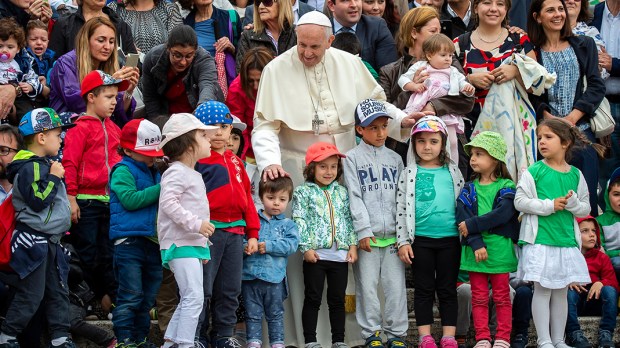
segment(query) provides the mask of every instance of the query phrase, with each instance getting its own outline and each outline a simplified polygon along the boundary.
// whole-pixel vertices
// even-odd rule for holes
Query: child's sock
[[[426,337],[431,337],[431,338],[433,337],[429,334],[427,335],[420,335],[419,337],[419,341],[422,342],[422,340]]]
[[[59,346],[63,344],[67,341],[68,337],[62,337],[54,339],[51,342],[52,346]]]
[[[9,342],[11,340],[16,340],[16,337],[7,335],[3,333],[0,333],[0,344],[4,344]]]

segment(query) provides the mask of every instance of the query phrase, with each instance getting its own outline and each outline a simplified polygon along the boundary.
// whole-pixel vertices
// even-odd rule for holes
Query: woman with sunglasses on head
[[[153,47],[146,56],[143,63],[142,88],[143,97],[147,119],[152,119],[160,115],[169,115],[175,113],[192,113],[198,105],[210,100],[224,101],[223,93],[217,81],[217,74],[214,60],[203,48],[198,46],[198,39],[194,30],[189,25],[179,25],[170,32],[167,43]]]
[[[294,20],[291,0],[254,0],[254,9],[253,18],[254,28],[245,30],[242,34],[239,43],[237,51],[237,71],[239,71],[245,52],[254,47],[265,47],[269,49],[274,56],[276,56],[295,46],[297,42],[293,24]]]
[[[223,10],[215,6],[213,0],[178,0],[179,3],[183,9],[190,11],[183,22],[191,27],[195,30],[198,40],[198,45],[206,50],[215,60],[218,71],[225,71],[226,75],[226,81],[220,81],[222,88],[226,90],[236,76],[235,65],[235,59],[237,43],[242,30],[241,20],[237,12],[233,10]]]
[[[538,120],[559,118],[573,126],[577,127],[590,142],[595,142],[595,137],[589,122],[605,95],[605,86],[598,69],[598,57],[596,45],[592,37],[572,34],[567,8],[564,0],[533,0],[528,15],[528,34],[535,49],[538,62],[545,67],[548,72],[557,74],[557,82],[540,96],[530,95],[530,100],[535,110]],[[591,216],[598,216],[597,195],[599,164],[596,148],[589,144],[574,151],[570,163],[583,172],[590,194]],[[587,81],[587,89],[583,84]]]

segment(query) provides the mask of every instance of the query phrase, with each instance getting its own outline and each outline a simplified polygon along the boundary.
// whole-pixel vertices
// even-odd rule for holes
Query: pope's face
[[[307,67],[312,67],[318,64],[322,60],[326,50],[330,47],[334,37],[332,34],[328,35],[327,32],[328,28],[322,26],[311,24],[306,24],[297,27],[297,50],[300,61]]]

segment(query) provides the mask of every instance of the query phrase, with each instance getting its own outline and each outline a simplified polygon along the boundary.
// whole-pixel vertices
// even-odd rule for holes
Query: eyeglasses
[[[184,55],[178,52],[174,51],[170,51],[170,55],[172,59],[176,61],[180,61],[184,59],[188,61],[190,61],[194,59],[196,53],[195,51],[186,55]]]
[[[262,3],[265,7],[271,7],[273,4],[278,2],[278,0],[254,0],[254,4],[256,8],[257,7]]]
[[[18,150],[10,147],[4,146],[0,146],[0,156],[4,156],[8,155],[11,151],[16,152],[20,151]]]

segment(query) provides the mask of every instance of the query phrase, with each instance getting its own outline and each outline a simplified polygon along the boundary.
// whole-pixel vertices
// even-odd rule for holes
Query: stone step
[[[582,329],[592,344],[596,344],[598,332],[598,328],[600,317],[580,317],[579,320]],[[410,318],[407,342],[410,347],[416,347],[418,343],[418,338],[417,329],[415,323],[415,319]],[[163,344],[162,339],[163,335],[160,331],[156,321],[152,321],[151,327],[150,338],[152,342],[158,345]],[[73,337],[79,348],[94,348],[99,346],[88,340],[80,337]],[[105,320],[99,321],[88,321],[88,323],[104,328],[108,330],[112,330],[112,325],[111,321]],[[532,322],[529,331],[529,347],[536,347],[536,333]],[[435,323],[432,330],[433,336],[438,340],[441,336],[441,328],[439,319],[435,319]],[[468,336],[468,344],[472,347],[475,343],[474,332],[472,323]],[[614,342],[620,343],[620,325],[617,325],[614,335]]]

